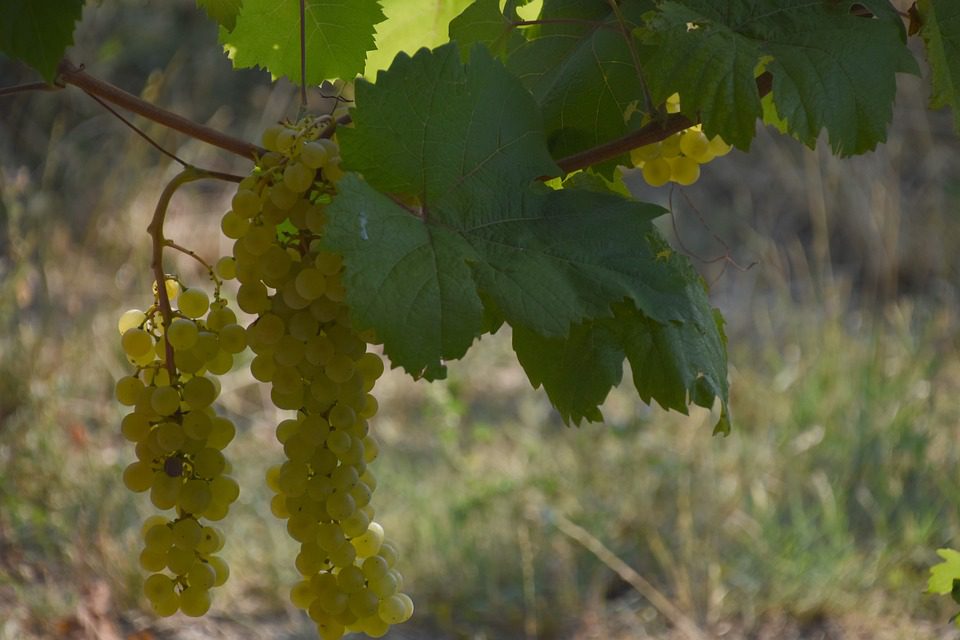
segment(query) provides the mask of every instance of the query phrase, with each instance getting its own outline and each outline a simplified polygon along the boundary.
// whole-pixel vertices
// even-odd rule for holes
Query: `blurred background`
[[[662,228],[700,267],[728,323],[734,431],[727,439],[710,436],[715,416],[701,409],[685,416],[642,405],[626,385],[606,401],[604,424],[565,428],[541,391],[531,389],[511,353],[505,330],[484,340],[438,384],[421,384],[393,371],[376,388],[382,410],[373,424],[384,451],[376,464],[378,517],[402,551],[402,569],[417,606],[414,619],[388,636],[395,639],[468,639],[803,638],[956,639],[951,602],[923,594],[937,547],[960,544],[960,356],[957,313],[960,278],[960,146],[948,113],[927,112],[925,80],[903,77],[889,142],[866,156],[843,161],[762,130],[749,155],[735,152],[706,166],[696,186],[671,192],[630,179],[639,197],[672,206]],[[119,475],[134,453],[117,428],[123,411],[112,398],[113,382],[127,371],[115,328],[119,313],[151,302],[147,224],[160,190],[178,168],[78,89],[0,97],[0,640],[44,638],[153,639],[315,637],[306,617],[287,602],[295,578],[293,542],[269,511],[263,473],[283,455],[272,433],[279,418],[263,389],[242,371],[223,376],[222,408],[238,422],[239,435],[228,451],[243,491],[225,527],[232,575],[205,619],[153,619],[140,592],[139,525],[152,510],[146,497],[125,491]],[[215,44],[215,27],[187,0],[163,4],[126,0],[89,6],[70,57],[97,76],[198,121],[252,141],[267,124],[297,113],[296,88],[255,71],[234,72]],[[229,249],[219,234],[219,218],[229,203],[230,185],[201,182],[178,192],[170,209],[168,235],[211,261]],[[249,164],[138,118],[132,119],[157,142],[195,165],[243,174]],[[0,59],[0,87],[36,79],[22,65]],[[170,258],[186,282],[205,283],[195,263]]]

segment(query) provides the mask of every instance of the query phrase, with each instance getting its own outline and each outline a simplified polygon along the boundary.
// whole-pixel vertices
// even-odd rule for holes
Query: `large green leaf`
[[[305,16],[306,68],[306,84],[318,84],[326,78],[351,78],[363,72],[367,53],[375,48],[375,25],[385,19],[378,0],[306,0]],[[266,69],[275,77],[285,76],[296,83],[300,83],[300,0],[245,0],[232,32],[221,28],[220,39],[236,67],[260,67]]]
[[[674,331],[717,332],[699,280],[686,262],[673,255],[651,223],[664,209],[599,190],[545,188],[536,178],[558,172],[548,154],[535,101],[512,75],[479,44],[465,66],[453,44],[431,51],[422,50],[412,58],[402,55],[374,83],[358,82],[354,127],[338,131],[345,167],[354,171],[338,182],[338,194],[329,207],[325,246],[344,255],[346,289],[354,323],[375,329],[391,362],[417,376],[441,377],[444,361],[461,357],[477,337],[498,321],[507,321],[519,334],[533,336],[522,347],[527,361],[555,348],[577,338],[578,325],[592,326],[606,320],[623,340],[608,351],[586,350],[579,360],[569,347],[556,383],[536,368],[528,368],[532,381],[565,398],[557,402],[566,420],[593,419],[625,357],[638,360],[646,372],[661,356],[657,377],[643,376],[641,395],[677,407],[706,390],[724,389],[712,383],[701,389],[687,373],[691,366],[684,359],[690,344],[675,345]],[[635,320],[615,310],[628,303],[663,339],[646,344],[625,328]],[[597,378],[566,399],[566,377],[597,369]],[[715,367],[725,368],[722,345]]]
[[[650,87],[656,101],[678,91],[684,113],[696,117],[699,113],[707,135],[719,134],[741,148],[747,148],[754,134],[755,121],[761,112],[758,92],[753,84],[754,69],[761,56],[773,56],[766,66],[773,76],[773,101],[789,132],[812,147],[823,128],[827,130],[830,146],[841,156],[869,151],[885,138],[896,90],[895,75],[899,72],[918,72],[916,62],[905,46],[902,25],[887,1],[873,0],[867,4],[877,17],[867,19],[850,13],[857,1],[813,2],[806,0],[731,0],[723,4],[708,0],[671,0],[662,3],[642,36],[645,67],[650,70]]]
[[[545,23],[524,32],[530,38],[510,52],[506,65],[520,78],[539,102],[543,111],[551,151],[557,157],[571,155],[619,137],[642,124],[645,109],[641,70],[634,64],[630,46],[629,31],[642,22],[642,15],[654,6],[646,0],[625,0],[619,7],[626,24],[620,23],[607,2],[580,2],[576,0],[545,0],[540,17]],[[607,161],[599,168],[609,178],[618,163],[626,164],[624,156]]]
[[[936,108],[947,106],[953,109],[955,128],[960,132],[960,3],[950,0],[920,0],[917,4],[922,20],[921,34],[926,46],[927,56],[932,73],[932,84],[931,107]]]
[[[513,21],[505,15],[501,9],[499,0],[476,0],[454,19],[450,22],[449,29],[450,40],[457,41],[465,58],[475,43],[481,43],[492,53],[500,57],[512,46],[517,46],[523,42],[523,38],[514,26]]]
[[[203,8],[209,17],[223,27],[228,31],[232,31],[235,26],[237,17],[241,11],[243,0],[197,0],[198,7]]]
[[[65,51],[73,42],[74,24],[80,19],[84,3],[82,0],[0,0],[0,52],[21,60],[35,69],[50,83],[55,79],[58,65]]]
[[[380,0],[387,20],[377,26],[377,49],[368,54],[365,76],[372,79],[378,70],[387,68],[399,52],[403,51],[411,55],[422,47],[433,48],[448,41],[448,23],[469,4],[471,0]]]
[[[657,401],[662,407],[686,413],[688,404],[693,403],[710,409],[719,398],[722,409],[714,432],[727,434],[730,429],[725,341],[719,311],[711,315],[700,280],[693,276],[687,290],[689,307],[699,311],[698,317],[682,322],[660,323],[652,320],[628,304],[617,305],[615,317],[593,320],[575,325],[567,338],[548,338],[523,329],[514,329],[513,344],[519,360],[534,386],[542,386],[565,421],[574,423],[603,420],[599,408],[611,388],[621,382],[624,357],[630,362],[634,384],[640,397],[646,402]]]

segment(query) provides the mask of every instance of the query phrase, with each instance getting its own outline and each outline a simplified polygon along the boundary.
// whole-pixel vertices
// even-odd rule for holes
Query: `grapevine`
[[[243,179],[197,169],[137,132],[185,168],[162,192],[151,226],[153,299],[119,318],[119,345],[132,370],[115,383],[115,398],[128,410],[118,428],[136,457],[121,471],[125,487],[148,496],[158,512],[141,525],[143,592],[155,614],[201,616],[211,608],[211,590],[228,580],[221,523],[240,492],[224,452],[237,430],[216,408],[221,376],[248,358],[251,376],[269,386],[272,405],[290,414],[273,427],[285,459],[266,471],[271,510],[299,546],[289,600],[308,615],[324,640],[359,631],[376,638],[413,616],[413,603],[398,567],[398,545],[386,536],[373,505],[379,444],[370,424],[379,408],[372,390],[388,363],[418,379],[436,380],[482,336],[509,327],[514,351],[532,386],[544,389],[565,424],[603,421],[602,405],[629,362],[639,398],[680,412],[695,404],[713,412],[716,434],[731,432],[726,334],[691,259],[672,248],[653,221],[667,210],[634,199],[616,177],[633,169],[649,186],[673,189],[696,184],[703,165],[736,149],[748,151],[761,122],[813,148],[821,138],[841,157],[868,152],[885,140],[899,74],[920,72],[907,38],[920,33],[931,68],[934,106],[960,106],[960,18],[949,0],[920,0],[904,13],[886,0],[813,2],[667,0],[467,1],[416,4],[449,29],[412,46],[404,29],[377,31],[413,0],[291,1],[197,2],[218,25],[219,41],[236,67],[259,67],[300,84],[300,116],[268,127],[258,145],[200,125],[112,85],[64,58],[83,0],[59,0],[55,4],[12,2],[11,27],[0,34],[0,53],[28,62],[46,80],[0,89],[0,97],[25,91],[79,88],[134,128],[111,104],[254,162]],[[230,254],[209,262],[163,236],[165,210],[178,187],[204,177],[239,182],[219,228],[232,243]],[[307,87],[325,84],[340,89],[354,80],[356,102],[325,115],[310,115]],[[943,549],[928,590],[953,595],[960,580],[960,554]],[[184,251],[202,264],[210,282],[190,283],[163,268],[166,250]]]

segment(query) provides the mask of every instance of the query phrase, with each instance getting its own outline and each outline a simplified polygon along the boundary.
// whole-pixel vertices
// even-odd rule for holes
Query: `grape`
[[[239,216],[245,218],[251,218],[257,214],[260,210],[261,204],[259,196],[253,191],[244,188],[240,188],[233,197],[231,201],[231,209]]]
[[[191,408],[196,409],[203,408],[211,405],[217,396],[217,387],[211,379],[201,376],[197,376],[186,382],[183,389],[183,399]]]
[[[286,167],[283,173],[283,184],[292,191],[297,193],[301,193],[305,191],[314,183],[315,172],[302,163],[298,162],[292,162]]]
[[[144,384],[139,378],[132,376],[126,376],[117,381],[115,389],[115,394],[119,402],[126,406],[131,406],[135,405],[144,388]]]
[[[154,342],[152,337],[145,330],[138,328],[129,328],[122,335],[121,341],[124,352],[131,358],[136,358],[148,354],[153,348]]]
[[[404,621],[410,617],[407,613],[407,604],[400,594],[395,594],[386,598],[379,603],[378,612],[378,616],[385,622],[389,624],[398,624]]]
[[[189,318],[200,318],[206,313],[209,307],[209,299],[204,291],[198,289],[190,288],[182,291],[177,300],[178,308],[181,313]]]
[[[670,180],[671,170],[670,164],[664,158],[658,158],[647,162],[643,165],[642,172],[645,181],[650,185],[656,187],[662,186]]]
[[[158,415],[167,416],[171,415],[178,411],[180,407],[180,396],[175,388],[168,386],[155,387],[150,399],[150,404],[153,409]]]
[[[691,158],[685,157],[670,158],[669,164],[670,168],[670,178],[675,182],[682,185],[691,185],[699,178],[700,172],[700,168],[696,161]]]
[[[172,347],[178,350],[184,350],[190,348],[196,342],[199,332],[197,325],[190,320],[183,318],[175,318],[171,323],[167,330],[167,338]]]
[[[150,489],[153,484],[154,473],[151,466],[141,461],[137,461],[132,463],[125,468],[122,479],[125,486],[132,491],[137,493],[144,492]]]
[[[211,598],[208,590],[190,585],[180,595],[180,609],[185,616],[198,617],[204,615],[209,609],[211,605]]]
[[[684,155],[693,159],[699,163],[709,161],[709,141],[705,135],[700,131],[691,128],[681,133],[680,140],[680,149]],[[701,158],[706,158],[706,160],[701,161]]]
[[[660,142],[654,142],[654,143],[633,149],[630,153],[631,160],[635,165],[640,166],[644,163],[660,157]]]
[[[118,327],[121,337],[127,330],[137,328],[142,326],[146,319],[146,315],[143,311],[136,309],[130,309],[122,314],[118,322]]]
[[[218,260],[214,267],[215,273],[221,278],[225,280],[231,280],[237,278],[237,266],[236,259],[231,256],[224,256]]]

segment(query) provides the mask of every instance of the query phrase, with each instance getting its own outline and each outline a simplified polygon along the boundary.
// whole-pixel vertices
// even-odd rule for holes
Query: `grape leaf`
[[[729,143],[746,150],[755,133],[756,121],[762,114],[759,94],[754,77],[754,69],[761,55],[758,41],[741,35],[724,22],[724,8],[711,3],[702,3],[702,7],[689,7],[677,2],[666,2],[652,24],[653,32],[645,41],[646,46],[642,50],[645,68],[653,70],[650,75],[650,91],[655,101],[661,103],[670,95],[680,92],[682,112],[689,117],[702,120],[704,132],[710,137],[720,134]]]
[[[523,31],[530,39],[511,51],[507,60],[507,67],[521,79],[542,106],[551,151],[555,157],[571,155],[619,137],[641,126],[644,114],[644,97],[640,73],[633,61],[628,40],[607,2],[584,3],[573,0],[545,0],[540,16],[542,20],[555,21]],[[642,23],[643,14],[654,6],[646,0],[625,0],[620,7],[628,29]],[[617,164],[628,164],[624,155],[594,167],[609,178]]]
[[[641,399],[648,403],[655,399],[662,407],[686,413],[689,402],[711,409],[716,398],[721,399],[721,413],[714,432],[726,434],[730,431],[725,343],[719,312],[710,313],[701,280],[692,273],[687,292],[689,307],[700,312],[698,317],[686,322],[656,323],[628,303],[616,305],[614,317],[594,320],[576,325],[567,338],[547,338],[523,329],[514,329],[513,344],[519,360],[535,387],[542,385],[565,422],[578,424],[584,419],[591,421],[603,420],[599,408],[611,388],[620,383],[624,357],[631,363],[634,384]],[[668,259],[684,261],[675,256]]]
[[[598,418],[597,406],[609,390],[626,356],[640,363],[642,394],[669,406],[683,406],[688,396],[706,404],[705,396],[720,389],[725,402],[725,381],[700,383],[702,372],[725,369],[722,341],[718,340],[720,357],[705,365],[692,350],[690,335],[708,336],[717,332],[699,279],[682,259],[674,256],[651,223],[664,209],[613,195],[594,180],[590,189],[569,188],[553,191],[535,180],[558,172],[547,153],[535,103],[517,80],[479,44],[465,66],[453,44],[432,51],[422,50],[412,58],[402,55],[374,83],[358,82],[354,128],[338,131],[345,168],[363,173],[363,179],[351,172],[338,183],[338,194],[328,208],[329,221],[323,244],[344,256],[346,289],[354,323],[375,329],[391,362],[416,376],[431,378],[443,375],[443,361],[461,357],[494,318],[508,322],[519,334],[532,336],[523,352],[536,354],[541,343],[549,355],[557,342],[567,351],[558,383],[538,368],[529,368],[531,379],[554,395],[565,384],[558,406],[567,419]],[[587,349],[579,361],[574,353],[580,323],[591,328],[606,320],[622,340],[610,348]],[[643,341],[638,331],[623,328],[635,323],[628,314],[614,315],[625,300],[643,316],[646,331],[660,337]],[[596,379],[575,389],[567,376],[597,371]],[[673,360],[652,365],[660,357]]]
[[[351,78],[363,72],[367,53],[376,47],[374,39],[375,25],[385,19],[378,0],[307,0],[305,10],[306,84],[317,84],[329,78]],[[273,77],[285,76],[296,83],[300,82],[300,25],[299,0],[245,0],[232,32],[221,28],[220,40],[236,68],[261,67],[269,71]]]
[[[236,19],[242,8],[243,0],[197,0],[198,7],[203,8],[209,17],[228,31],[232,31],[236,23]]]
[[[937,554],[944,560],[930,568],[930,576],[928,582],[928,593],[944,595],[953,592],[954,580],[960,580],[960,552],[947,548],[937,549]]]
[[[960,132],[960,4],[943,0],[919,0],[917,5],[922,21],[921,35],[926,46],[927,57],[932,71],[932,93],[930,103],[932,108],[950,106],[953,110],[955,128]]]
[[[38,71],[46,81],[51,82],[55,79],[58,65],[67,47],[73,44],[74,24],[81,18],[84,0],[0,0],[0,51],[29,65]]]
[[[490,51],[499,57],[505,53],[511,43],[516,46],[523,42],[523,38],[514,27],[512,21],[506,17],[500,8],[500,0],[476,0],[459,15],[450,22],[449,27],[450,40],[455,40],[461,48],[464,59],[475,43],[481,43]]]
[[[684,114],[701,116],[706,134],[718,134],[745,150],[754,136],[755,120],[761,113],[758,93],[752,84],[755,65],[763,54],[773,56],[766,69],[773,75],[773,100],[790,133],[812,147],[822,129],[827,129],[829,142],[835,153],[847,155],[869,151],[885,138],[896,88],[896,72],[918,73],[916,62],[904,44],[903,28],[886,3],[875,0],[868,3],[878,18],[868,19],[850,14],[855,1],[813,2],[806,0],[734,0],[722,5],[710,0],[671,0],[663,3],[640,36],[646,46],[641,49],[646,68],[666,71],[650,75],[650,87],[655,101],[679,91]]]
[[[374,78],[376,71],[387,68],[400,50],[411,54],[423,47],[433,48],[448,41],[448,23],[470,4],[470,0],[380,0],[387,20],[377,26],[377,49],[368,54],[365,77]]]

